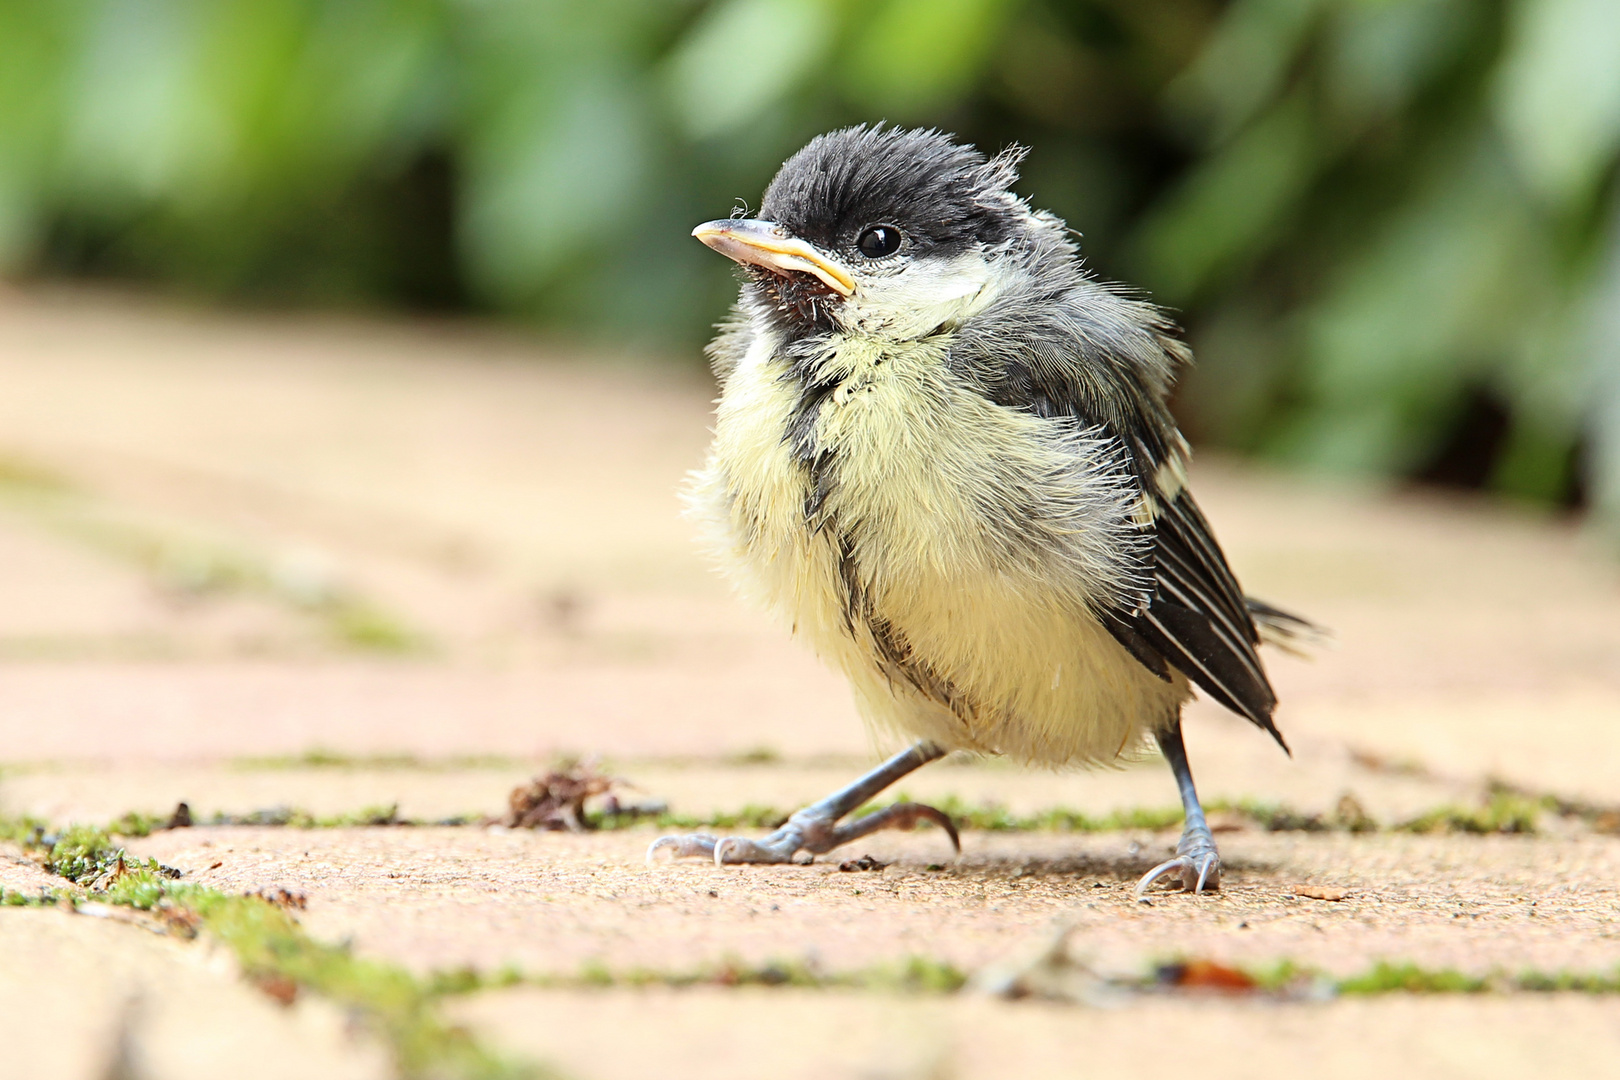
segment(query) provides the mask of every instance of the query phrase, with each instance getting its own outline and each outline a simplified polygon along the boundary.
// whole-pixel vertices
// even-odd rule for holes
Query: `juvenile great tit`
[[[1165,312],[1089,275],[1066,223],[1012,193],[1022,149],[988,157],[940,132],[859,126],[817,137],[785,163],[767,188],[758,216],[709,221],[693,230],[697,239],[740,264],[745,276],[738,303],[707,351],[722,389],[711,450],[687,495],[720,567],[745,595],[775,612],[850,680],[859,711],[872,726],[917,742],[853,784],[798,812],[767,838],[662,837],[648,849],[730,863],[776,863],[827,851],[878,829],[936,820],[957,840],[947,815],[909,802],[844,823],[843,818],[903,775],[956,749],[1049,766],[1108,763],[1153,736],[1174,772],[1186,818],[1176,857],[1146,872],[1137,895],[1160,877],[1195,892],[1219,886],[1220,860],[1195,790],[1181,735],[1180,712],[1196,687],[1286,745],[1272,720],[1276,699],[1256,649],[1261,640],[1303,637],[1310,624],[1245,597],[1187,486],[1188,447],[1165,404],[1189,352]]]

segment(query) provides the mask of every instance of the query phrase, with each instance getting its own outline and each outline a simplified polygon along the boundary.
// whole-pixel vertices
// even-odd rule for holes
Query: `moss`
[[[417,759],[407,754],[392,755],[357,756],[323,748],[314,748],[295,755],[238,758],[232,763],[236,769],[260,771],[305,769],[349,769],[370,768],[389,769],[414,767]]]
[[[876,969],[872,972],[871,979],[880,984],[886,982],[892,976],[897,987],[909,992],[926,993],[953,993],[961,989],[967,982],[967,975],[949,962],[927,957],[914,955],[901,962],[897,967]]]
[[[1466,995],[1521,992],[1535,993],[1566,992],[1600,995],[1620,994],[1620,968],[1607,972],[1545,972],[1528,969],[1515,974],[1493,971],[1483,974],[1470,974],[1447,968],[1429,968],[1413,963],[1379,961],[1366,971],[1346,978],[1327,981],[1337,994],[1348,996],[1369,996],[1395,994],[1433,995]],[[1313,974],[1310,969],[1286,962],[1255,975],[1264,986],[1282,986]]]
[[[371,604],[348,601],[328,605],[325,612],[329,628],[338,642],[352,648],[369,652],[391,654],[411,654],[429,651],[430,643],[425,636],[411,628],[394,616]]]
[[[557,989],[630,989],[650,987],[742,986],[848,990],[881,993],[948,995],[959,991],[969,982],[966,974],[947,961],[914,955],[900,961],[840,972],[826,972],[805,961],[783,960],[749,963],[734,959],[690,970],[613,969],[598,960],[587,961],[574,976],[546,975],[523,977],[508,968],[490,978],[466,970],[434,977],[441,993],[465,993],[521,984]],[[1361,973],[1337,980],[1314,968],[1287,959],[1253,968],[1232,968],[1185,958],[1149,967],[1146,974],[1109,979],[1117,989],[1128,992],[1163,992],[1166,970],[1215,966],[1225,973],[1234,988],[1287,1000],[1316,1000],[1330,996],[1439,995],[1528,992],[1568,992],[1605,995],[1620,994],[1620,971],[1583,973],[1525,971],[1513,976],[1498,972],[1477,975],[1407,963],[1381,961]],[[1208,988],[1208,979],[1172,983],[1185,989]]]
[[[1546,806],[1543,800],[1527,798],[1516,794],[1498,792],[1491,795],[1484,806],[1476,808],[1445,806],[1426,812],[1396,826],[1399,831],[1418,833],[1529,834],[1537,831],[1537,821]]]
[[[782,759],[781,753],[775,749],[767,746],[760,746],[725,756],[722,760],[724,764],[736,766],[778,765]]]
[[[325,748],[315,748],[299,754],[237,758],[232,763],[233,768],[248,771],[270,771],[312,769],[452,771],[478,769],[518,769],[532,766],[532,761],[501,755],[454,755],[441,758],[424,758],[408,753],[357,755]]]
[[[0,816],[0,841],[10,842],[26,848],[38,847],[49,826],[43,821],[26,815],[21,817]]]
[[[390,1043],[400,1075],[407,1078],[450,1077],[472,1080],[514,1080],[551,1076],[550,1071],[504,1059],[478,1044],[468,1031],[444,1021],[435,1007],[442,991],[393,964],[358,958],[345,947],[323,944],[307,936],[287,912],[258,898],[229,896],[199,887],[185,887],[172,893],[174,900],[197,913],[205,930],[231,948],[247,977],[262,984],[275,980],[322,996],[362,1016]]]
[[[1492,988],[1492,982],[1488,977],[1472,976],[1449,969],[1427,969],[1411,963],[1398,964],[1379,961],[1369,972],[1336,981],[1337,992],[1344,995],[1363,996],[1398,992],[1416,994],[1469,994],[1482,993]]]
[[[1489,780],[1488,790],[1491,795],[1513,798],[1529,801],[1544,811],[1556,814],[1562,817],[1581,820],[1596,831],[1613,834],[1620,833],[1620,805],[1593,802],[1582,798],[1570,798],[1546,792],[1536,791],[1499,778]]]
[[[778,808],[754,804],[748,804],[736,811],[719,811],[709,815],[686,815],[663,811],[648,813],[634,807],[625,808],[615,813],[603,810],[590,810],[583,816],[587,827],[595,829],[610,829],[627,828],[650,823],[660,828],[677,830],[750,828],[755,829],[775,829],[787,821],[790,812]]]
[[[0,494],[12,493],[16,504],[27,508],[37,520],[62,535],[105,556],[137,567],[168,593],[192,597],[251,594],[319,619],[337,645],[361,651],[394,654],[428,651],[431,640],[373,601],[322,575],[295,572],[259,555],[205,539],[180,536],[129,516],[32,468],[0,459]]]
[[[1183,813],[1176,807],[1118,809],[1099,816],[1069,807],[1052,807],[1020,815],[995,802],[971,805],[952,795],[931,803],[952,817],[961,831],[1098,833],[1137,830],[1159,831],[1180,827]],[[494,820],[480,813],[431,820],[400,817],[397,805],[375,805],[344,813],[320,816],[298,807],[281,806],[240,813],[218,812],[193,818],[198,825],[304,828],[344,828],[394,826],[474,826]],[[1540,813],[1557,811],[1545,800],[1498,792],[1479,808],[1444,805],[1387,828],[1415,833],[1534,834]],[[752,803],[735,810],[693,815],[635,806],[610,805],[583,814],[585,827],[608,830],[647,826],[673,831],[777,828],[787,820],[790,810]],[[1383,828],[1348,796],[1329,814],[1304,813],[1282,804],[1253,801],[1211,801],[1209,811],[1240,815],[1266,831],[1367,833]],[[101,829],[78,827],[47,843],[44,823],[32,819],[0,818],[0,839],[39,849],[65,838],[71,845],[95,834],[138,838],[170,826],[168,817],[130,811]],[[425,764],[407,756],[353,757],[315,749],[293,758],[250,759],[237,764],[245,768],[456,768],[455,762]],[[866,815],[907,797],[862,806],[855,816]],[[508,759],[477,759],[478,766],[510,766]]]
[[[1270,964],[1246,969],[1246,973],[1252,978],[1258,988],[1264,991],[1280,993],[1316,976],[1314,970],[1302,966],[1290,959],[1284,959]]]
[[[169,895],[170,879],[156,869],[155,866],[142,866],[120,875],[107,886],[103,897],[106,902],[126,906],[145,911],[153,910]]]
[[[381,804],[365,807],[356,812],[315,819],[313,827],[326,828],[369,827],[412,824],[398,816],[398,803],[385,806]]]
[[[33,461],[11,455],[0,456],[0,489],[16,492],[41,493],[61,493],[73,490],[71,483],[61,475]]]
[[[49,832],[41,823],[25,822],[11,824],[5,831],[26,850],[43,855],[41,862],[44,869],[76,885],[101,893],[116,887],[128,887],[133,898],[136,881],[148,879],[173,879],[179,877],[180,871],[159,864],[155,859],[140,860],[115,843],[109,830],[93,826],[73,825],[58,832]]]
[[[844,972],[826,972],[803,960],[771,960],[753,964],[732,958],[694,969],[674,971],[639,968],[613,970],[597,959],[585,962],[575,976],[537,976],[522,979],[509,971],[505,977],[527,984],[551,988],[580,988],[584,989],[717,986],[728,987],[744,986],[858,990],[893,993],[938,995],[958,992],[967,982],[966,974],[946,961],[924,956],[911,956],[902,960]],[[487,984],[482,982],[474,988],[483,989]]]
[[[106,831],[114,835],[135,838],[145,837],[156,831],[160,831],[167,826],[168,818],[130,811],[108,825]]]
[[[1570,992],[1592,994],[1620,994],[1620,969],[1607,974],[1558,972],[1552,973],[1525,971],[1514,977],[1512,986],[1516,989],[1529,992]]]
[[[387,805],[377,804],[354,811],[330,815],[318,816],[302,809],[281,807],[235,815],[216,813],[206,823],[213,825],[224,825],[284,827],[300,829],[320,829],[395,826],[411,826],[426,824],[415,819],[400,818],[397,803]],[[450,824],[468,824],[472,820],[467,818],[451,819]]]
[[[0,887],[0,907],[54,907],[61,903],[64,894],[57,890],[43,890],[39,893],[32,895],[15,890],[10,890]]]
[[[74,825],[55,835],[41,836],[36,844],[24,845],[30,847],[44,847],[48,852],[45,869],[76,884],[80,884],[109,873],[124,861],[124,850],[114,845],[107,831],[92,826]]]
[[[499,989],[520,985],[525,981],[522,975],[515,967],[508,965],[487,974],[469,966],[433,972],[426,977],[426,989],[436,997],[458,996],[492,989]]]
[[[441,1019],[435,1005],[447,987],[433,980],[421,980],[395,965],[355,957],[346,947],[323,944],[309,937],[285,909],[257,896],[232,896],[208,888],[174,881],[176,873],[150,860],[140,863],[115,844],[107,830],[75,825],[53,836],[42,828],[5,822],[7,835],[20,835],[36,851],[48,843],[47,869],[86,890],[82,895],[59,893],[32,897],[0,889],[0,906],[32,906],[89,899],[162,915],[159,925],[191,935],[203,930],[232,949],[245,976],[284,1003],[302,991],[321,995],[364,1019],[391,1047],[400,1077],[464,1080],[539,1080],[552,1072],[506,1060],[483,1047],[466,1031]]]
[[[1284,804],[1253,800],[1216,800],[1209,803],[1206,808],[1209,812],[1233,813],[1246,818],[1265,831],[1276,832],[1323,832],[1332,830],[1333,824],[1321,814],[1301,812]]]

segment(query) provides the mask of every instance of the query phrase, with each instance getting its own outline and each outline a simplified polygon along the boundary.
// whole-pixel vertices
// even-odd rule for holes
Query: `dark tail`
[[[1316,650],[1331,647],[1334,639],[1331,631],[1296,615],[1281,610],[1251,597],[1246,597],[1245,602],[1248,612],[1256,627],[1262,643],[1271,645],[1294,655],[1307,658]]]

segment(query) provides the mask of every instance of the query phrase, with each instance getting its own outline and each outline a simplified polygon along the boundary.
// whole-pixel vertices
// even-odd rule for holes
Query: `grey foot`
[[[760,840],[737,837],[718,838],[704,834],[660,837],[650,845],[646,857],[650,865],[659,851],[668,849],[674,857],[711,857],[717,865],[746,863],[771,864],[792,862],[801,851],[814,856],[885,828],[910,829],[920,820],[932,821],[945,830],[955,850],[960,853],[959,835],[949,816],[935,808],[921,804],[899,803],[841,825],[830,812],[816,805],[794,813],[783,826]]]
[[[1135,896],[1140,899],[1154,882],[1162,877],[1179,880],[1182,891],[1195,893],[1218,890],[1220,885],[1221,863],[1212,835],[1207,827],[1201,824],[1186,828],[1178,845],[1176,857],[1156,866],[1141,878],[1135,889]]]

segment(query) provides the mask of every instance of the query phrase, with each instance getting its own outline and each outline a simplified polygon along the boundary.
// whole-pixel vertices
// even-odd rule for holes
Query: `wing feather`
[[[1137,615],[1135,629],[1202,690],[1269,733],[1287,749],[1271,718],[1277,701],[1257,652],[1259,637],[1240,589],[1191,494],[1183,490],[1161,503],[1153,520],[1155,592],[1146,610]]]
[[[953,367],[994,402],[1045,417],[1072,416],[1119,439],[1128,476],[1143,497],[1138,526],[1152,535],[1150,561],[1154,588],[1146,602],[1126,601],[1101,615],[1112,636],[1150,671],[1165,678],[1171,665],[1214,699],[1255,723],[1287,748],[1272,721],[1276,698],[1256,651],[1259,637],[1251,610],[1205,519],[1182,483],[1187,450],[1165,403],[1172,383],[1191,356],[1164,312],[1085,276],[1066,238],[1073,276],[1064,287],[1006,299],[962,328],[952,349]]]

